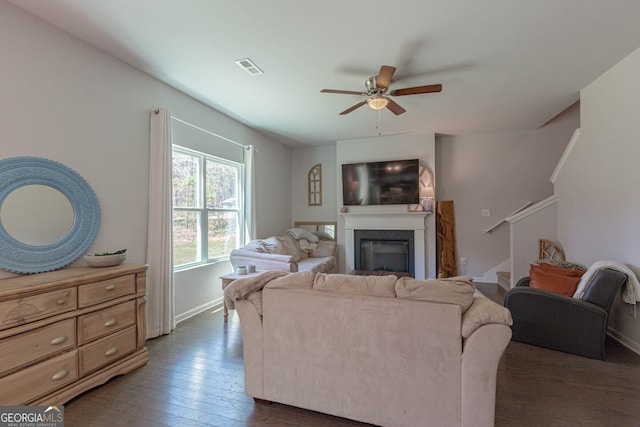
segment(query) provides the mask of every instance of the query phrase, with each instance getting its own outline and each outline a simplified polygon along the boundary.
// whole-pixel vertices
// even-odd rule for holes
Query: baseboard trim
[[[639,355],[640,355],[640,344],[633,340],[627,337],[618,331],[612,328],[608,328],[607,334],[611,337],[630,350]]]
[[[188,319],[205,311],[213,308],[217,309],[223,307],[223,296],[207,303],[194,308],[186,312],[182,313],[175,318],[176,324]]]

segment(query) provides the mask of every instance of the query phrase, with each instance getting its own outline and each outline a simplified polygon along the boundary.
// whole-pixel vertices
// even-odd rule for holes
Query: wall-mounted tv
[[[345,206],[366,205],[415,204],[419,203],[419,159],[346,164],[342,164],[343,203]]]

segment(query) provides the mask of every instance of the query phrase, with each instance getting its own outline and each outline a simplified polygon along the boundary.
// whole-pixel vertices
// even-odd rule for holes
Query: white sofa
[[[225,291],[225,300],[237,309],[242,326],[246,393],[258,400],[272,401],[383,426],[439,426],[489,427],[494,425],[496,376],[498,364],[511,336],[511,312],[478,293],[467,279],[424,281],[408,278],[398,279],[394,276],[359,276],[316,274],[312,272],[293,273],[269,280],[283,273],[267,272],[273,276],[240,292],[243,281],[234,281]]]
[[[273,236],[266,239],[258,239],[251,242],[244,247],[230,251],[230,261],[235,271],[240,266],[255,265],[257,270],[280,270],[290,272],[310,271],[317,272],[337,272],[336,250],[337,245],[335,240],[319,240],[312,242],[315,249],[306,251],[300,248],[300,241],[288,234],[282,236]]]

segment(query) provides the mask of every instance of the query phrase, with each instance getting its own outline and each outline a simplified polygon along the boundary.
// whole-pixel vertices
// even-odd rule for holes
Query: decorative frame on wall
[[[415,211],[433,213],[434,211],[435,201],[434,178],[433,173],[430,168],[421,162],[419,166],[419,195],[420,203],[416,205],[412,210]]]
[[[71,224],[68,231],[64,230],[62,237],[54,241],[41,244],[26,243],[9,231],[0,219],[0,268],[13,272],[31,274],[59,269],[71,263],[83,254],[93,242],[98,232],[100,221],[100,207],[97,197],[87,182],[77,173],[63,164],[46,159],[34,157],[17,157],[0,160],[0,218],[2,218],[3,209],[8,209],[6,203],[9,196],[16,191],[28,186],[43,186],[60,192],[66,198],[73,211]],[[41,205],[37,214],[45,212],[52,207]],[[25,219],[34,218],[33,211],[24,213]],[[39,200],[24,201],[29,205],[37,204]],[[30,225],[26,224],[22,228],[26,228]],[[41,217],[36,216],[36,222]]]
[[[435,195],[434,178],[433,173],[429,167],[420,163],[419,179],[420,189],[420,203],[422,207],[425,212],[433,213],[435,204]]]
[[[308,206],[322,206],[322,172],[321,163],[318,163],[311,168],[308,173]]]

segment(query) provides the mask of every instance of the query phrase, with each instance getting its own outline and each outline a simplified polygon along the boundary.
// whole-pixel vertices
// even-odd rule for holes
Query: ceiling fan
[[[386,107],[396,115],[403,114],[406,110],[389,97],[441,92],[442,88],[441,84],[421,86],[399,89],[389,90],[389,86],[396,69],[392,66],[382,65],[378,75],[368,78],[365,82],[366,92],[351,91],[328,89],[322,89],[321,93],[328,93],[358,95],[366,96],[367,98],[344,111],[339,114],[344,115],[349,113],[366,104],[373,109],[378,110],[382,109]]]

